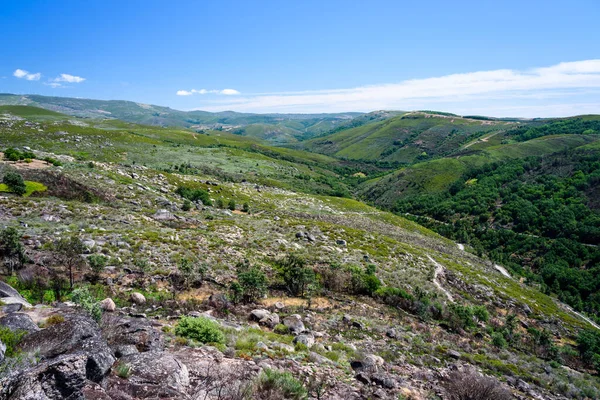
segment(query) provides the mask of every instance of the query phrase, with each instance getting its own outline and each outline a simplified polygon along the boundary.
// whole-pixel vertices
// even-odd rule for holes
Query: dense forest
[[[553,294],[579,311],[584,311],[598,319],[600,314],[600,205],[597,199],[600,192],[600,154],[592,149],[585,150],[579,149],[544,158],[534,157],[489,164],[467,172],[444,193],[422,194],[399,199],[393,211],[406,214],[443,235],[471,246],[478,255],[487,254],[492,260],[509,268],[515,273],[526,277],[529,283],[539,285],[544,292]],[[590,129],[585,123],[582,128]]]
[[[576,118],[571,118],[562,120],[558,120],[538,126],[525,125],[510,131],[508,133],[514,140],[522,142],[540,137],[551,135],[572,134],[596,134],[600,133],[600,120],[596,119],[581,117]]]

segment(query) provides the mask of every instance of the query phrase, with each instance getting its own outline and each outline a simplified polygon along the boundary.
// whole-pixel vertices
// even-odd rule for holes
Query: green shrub
[[[182,210],[187,212],[188,210],[189,212],[192,208],[192,204],[190,200],[186,199],[185,199],[182,206]]]
[[[273,331],[278,334],[281,335],[287,335],[290,333],[290,329],[285,325],[283,324],[278,324],[274,327]]]
[[[87,261],[92,271],[93,277],[92,281],[97,281],[101,273],[106,266],[108,262],[108,258],[103,255],[94,254],[87,257]]]
[[[210,199],[209,193],[205,190],[197,188],[192,188],[183,186],[179,186],[175,192],[184,198],[190,201],[194,202],[201,201],[205,205],[209,206],[212,205],[212,201]]]
[[[128,379],[131,374],[131,369],[129,365],[120,362],[116,367],[116,372],[119,377],[123,379]]]
[[[304,296],[311,286],[315,285],[316,281],[315,274],[313,270],[305,266],[305,261],[300,257],[293,255],[287,255],[289,256],[275,262],[279,276],[283,281],[290,294],[294,296]]]
[[[231,199],[228,203],[228,209],[233,211],[234,210],[236,209],[236,204],[235,200]]]
[[[60,314],[54,314],[52,315],[46,319],[45,324],[46,327],[58,324],[64,322],[65,320],[64,316]]]
[[[242,210],[243,212],[248,213],[249,211],[249,205],[246,201],[244,204],[243,202]]]
[[[237,304],[242,301],[243,297],[243,289],[241,285],[238,281],[234,281],[230,283],[229,290],[229,300],[235,304]]]
[[[192,339],[201,343],[216,343],[225,344],[225,337],[220,328],[219,324],[207,318],[203,317],[193,318],[195,317],[183,317],[179,322],[175,329],[176,335],[187,338]]]
[[[474,306],[473,309],[473,314],[475,318],[479,321],[483,322],[487,322],[489,319],[489,313],[486,307],[482,305],[480,306]]]
[[[307,391],[301,383],[293,377],[290,372],[280,372],[276,370],[269,369],[265,369],[258,378],[256,383],[255,394],[256,398],[275,399],[304,400],[308,398],[308,394]]]
[[[4,151],[4,158],[9,161],[19,161],[19,160],[24,158],[19,150],[17,150],[13,148],[9,148]]]
[[[45,157],[44,160],[45,161],[55,166],[61,166],[62,164],[59,160],[49,157]]]
[[[99,304],[89,291],[87,287],[80,287],[72,291],[71,298],[72,301],[77,304],[90,314],[94,320],[99,321],[102,317],[102,310]]]
[[[15,172],[7,172],[3,178],[3,182],[8,188],[10,190],[14,193],[20,196],[24,195],[27,192],[25,183],[21,175]]]
[[[506,348],[507,344],[507,342],[502,333],[498,332],[494,332],[492,335],[492,344],[497,347],[500,348]]]
[[[0,341],[6,346],[5,357],[13,357],[17,355],[18,351],[17,346],[21,340],[28,332],[23,330],[18,330],[14,331],[6,327],[0,327]]]
[[[253,302],[263,297],[267,293],[268,283],[266,275],[257,267],[252,267],[248,269],[242,269],[242,271],[238,273],[238,280],[242,290],[242,300],[246,303]]]

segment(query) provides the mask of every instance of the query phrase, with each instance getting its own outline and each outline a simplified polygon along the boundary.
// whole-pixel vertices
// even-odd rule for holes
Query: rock
[[[309,233],[308,234],[307,232],[306,237],[309,242],[316,242],[316,237],[313,235]]]
[[[523,310],[526,315],[530,315],[532,312],[531,308],[526,304],[523,305]]]
[[[60,356],[43,362],[31,368],[9,376],[1,381],[0,388],[0,398],[5,399],[23,400],[82,399],[80,392],[88,382],[86,379],[88,355],[81,353]]]
[[[369,385],[371,381],[367,374],[360,372],[355,376],[355,379],[364,384]]]
[[[302,333],[305,329],[305,327],[302,321],[300,316],[296,314],[283,318],[283,324],[287,327],[288,327],[291,333],[296,335]]]
[[[164,349],[164,338],[161,332],[153,328],[150,320],[139,318],[133,318],[107,313],[103,315],[101,323],[102,329],[102,334],[111,348],[117,351],[119,346],[134,345],[139,352],[160,351]]]
[[[186,387],[190,385],[189,373],[186,365],[181,362],[171,354],[166,352],[147,352],[121,357],[120,362],[129,366],[131,374],[127,381],[136,384],[140,384],[158,389],[165,387],[172,389],[180,393],[184,393]]]
[[[461,355],[458,351],[450,349],[451,350],[447,350],[446,354],[452,358],[456,359],[460,359],[461,357]]]
[[[115,360],[112,352],[101,335],[99,326],[90,317],[78,315],[71,315],[67,321],[54,325],[42,330],[26,335],[19,345],[19,349],[28,352],[38,351],[41,358],[47,360],[51,360],[65,354],[82,353],[86,355],[85,368],[85,376],[95,382],[101,381],[108,372]]]
[[[386,374],[375,374],[371,376],[371,381],[379,386],[381,386],[387,389],[393,389],[395,388],[397,383],[395,379],[391,376]]]
[[[176,218],[175,217],[172,213],[165,209],[159,209],[153,216],[154,220],[165,221],[173,220]]]
[[[337,239],[336,242],[336,244],[340,246],[345,247],[347,246],[347,242],[346,241],[341,239]]]
[[[297,232],[295,235],[296,238],[301,239],[305,237],[304,232]]]
[[[29,333],[39,331],[40,329],[33,321],[29,315],[22,313],[10,313],[0,318],[0,325],[8,328],[12,331],[20,330],[25,331]]]
[[[116,305],[112,299],[110,298],[106,298],[99,303],[100,306],[104,311],[113,312],[116,310]]]
[[[140,305],[145,303],[146,301],[146,299],[143,294],[142,294],[138,292],[135,292],[131,294],[130,298],[133,303]]]
[[[312,351],[310,352],[309,353],[309,357],[310,361],[318,365],[322,365],[333,364],[333,361],[325,357],[318,353]]]
[[[21,307],[31,308],[32,306],[31,304],[24,299],[20,297],[4,297],[0,299],[5,305],[21,304]]]
[[[382,366],[384,363],[384,359],[378,356],[371,354],[366,356],[361,360],[354,360],[350,362],[351,368],[356,371],[362,371],[377,372],[378,366]]]
[[[20,311],[23,307],[24,306],[20,303],[15,303],[11,304],[8,304],[2,307],[2,312],[5,313],[12,313]]]
[[[213,293],[209,298],[209,304],[210,306],[220,310],[226,309],[230,308],[230,304],[229,300],[225,294],[223,293]]]
[[[398,335],[397,334],[396,329],[392,328],[391,328],[386,331],[386,336],[393,339],[397,338]]]
[[[114,352],[116,357],[119,358],[139,353],[138,348],[134,345],[129,344],[127,345],[120,345],[114,346]]]
[[[278,310],[283,310],[285,307],[284,303],[280,302],[276,302],[275,304],[274,302],[274,308]]]
[[[269,348],[264,342],[260,341],[258,342],[255,344],[256,349],[267,351],[269,350]]]
[[[314,337],[311,335],[302,334],[297,336],[293,339],[293,343],[299,343],[304,345],[308,348],[310,348],[314,345],[315,341]]]
[[[342,321],[345,323],[350,323],[352,321],[352,317],[350,315],[346,314],[342,317]]]
[[[294,353],[295,351],[295,350],[294,346],[282,343],[274,343],[273,346],[274,347],[279,349],[288,353]]]
[[[16,290],[6,283],[2,281],[0,281],[0,297],[11,297],[22,298],[22,297],[17,290]]]
[[[250,320],[257,321],[257,322],[265,318],[272,313],[265,309],[256,309],[251,311],[250,316]]]
[[[357,321],[353,321],[352,323],[352,327],[356,328],[360,330],[362,330],[364,329],[364,325],[361,322]]]
[[[6,347],[6,346],[0,339],[0,364],[2,363],[5,357]]]

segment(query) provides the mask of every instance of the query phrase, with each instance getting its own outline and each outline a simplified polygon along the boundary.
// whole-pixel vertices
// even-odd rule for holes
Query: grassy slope
[[[449,158],[443,158],[416,164],[399,170],[383,177],[364,182],[359,189],[360,196],[381,206],[390,207],[394,204],[398,197],[404,194],[414,194],[420,192],[434,192],[446,189],[469,168],[483,165],[487,163],[509,158],[518,158],[548,154],[595,143],[599,140],[598,135],[561,135],[557,136],[548,136],[521,143],[491,146],[474,154]]]
[[[489,132],[494,132],[509,129],[514,124],[494,121],[482,121],[417,112],[401,115],[384,120],[345,130],[306,142],[302,145],[308,150],[344,158],[359,160],[367,160],[392,161],[408,163],[415,161],[416,157],[424,152],[430,155],[444,155],[455,150],[470,137],[483,135]]]

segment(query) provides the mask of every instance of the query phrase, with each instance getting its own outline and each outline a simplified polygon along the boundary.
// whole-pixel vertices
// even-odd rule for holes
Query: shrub
[[[489,313],[486,307],[482,305],[480,306],[474,306],[473,309],[473,314],[475,318],[479,321],[483,322],[487,322],[489,319]]]
[[[301,400],[307,399],[308,395],[307,391],[299,381],[294,378],[290,372],[280,372],[276,370],[269,369],[265,369],[258,378],[256,383],[255,394],[256,398],[267,399],[278,399]]]
[[[131,374],[131,369],[129,365],[120,362],[116,367],[116,372],[119,377],[123,379],[128,379]]]
[[[224,202],[221,198],[217,199],[216,203],[216,207],[221,209],[224,208]]]
[[[453,304],[449,306],[447,316],[447,320],[451,329],[455,330],[470,328],[475,326],[474,313],[472,307],[464,305],[457,304]]]
[[[229,290],[229,300],[235,304],[236,304],[242,301],[243,297],[243,289],[241,285],[238,281],[234,281],[230,283]]]
[[[219,324],[207,318],[203,317],[193,318],[195,317],[184,317],[179,322],[175,329],[176,335],[195,340],[201,343],[216,343],[225,344],[225,337],[220,328]]]
[[[7,186],[9,190],[16,194],[20,196],[24,195],[26,192],[26,186],[24,181],[21,175],[15,172],[7,172],[3,178],[3,183]]]
[[[93,277],[94,282],[98,280],[101,272],[103,271],[106,266],[108,262],[108,258],[103,255],[93,254],[95,255],[90,255],[87,259],[89,265],[92,271]]]
[[[242,290],[242,298],[243,302],[248,303],[253,302],[263,297],[267,293],[268,281],[266,276],[258,267],[253,267],[238,273],[238,280]]]
[[[54,314],[52,315],[46,319],[45,324],[45,326],[50,326],[58,324],[64,322],[65,320],[64,316],[60,314]]]
[[[316,283],[315,274],[313,270],[305,266],[305,261],[301,258],[294,255],[287,255],[289,256],[275,262],[280,277],[283,281],[290,294],[294,296],[304,296],[308,289]]]
[[[494,378],[480,375],[474,371],[466,372],[455,371],[450,373],[443,383],[443,385],[449,400],[508,400],[513,398],[510,392],[502,387],[500,383]]]
[[[497,347],[500,348],[504,348],[507,346],[507,342],[502,333],[498,332],[494,332],[492,335],[492,344]]]
[[[90,314],[94,320],[99,321],[102,317],[102,310],[99,304],[89,291],[87,287],[81,287],[74,290],[71,295],[71,300],[77,304]]]
[[[184,198],[190,201],[194,202],[201,201],[204,205],[208,205],[208,206],[212,205],[212,201],[210,199],[209,193],[205,190],[197,188],[192,188],[183,186],[179,186],[175,192]]]
[[[185,199],[182,206],[182,210],[185,211],[190,211],[192,208],[192,204],[189,199]]]
[[[58,167],[58,166],[62,166],[62,164],[59,160],[49,157],[45,157],[44,160],[45,161],[48,163]]]
[[[249,211],[249,205],[246,201],[244,204],[243,202],[242,210],[243,212],[248,213]]]
[[[21,234],[15,227],[8,227],[0,231],[0,254],[4,259],[5,263],[9,266],[9,273],[13,273],[15,266],[22,266],[26,259],[23,246],[21,243]]]
[[[9,161],[18,161],[25,157],[22,157],[22,153],[20,151],[13,148],[9,148],[4,151],[4,158]]]
[[[286,335],[290,334],[290,330],[286,325],[282,324],[278,324],[274,327],[273,331],[278,334],[281,335]]]
[[[7,357],[12,357],[16,356],[18,352],[17,347],[18,344],[21,340],[27,333],[27,331],[21,330],[16,330],[14,331],[6,327],[0,327],[0,341],[6,346],[5,355]]]
[[[228,203],[228,209],[233,211],[234,210],[236,209],[236,204],[235,200],[231,199]]]

